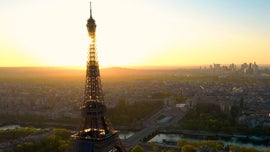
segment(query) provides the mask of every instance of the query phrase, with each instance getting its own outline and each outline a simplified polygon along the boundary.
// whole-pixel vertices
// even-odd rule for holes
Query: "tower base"
[[[126,150],[122,144],[122,143],[117,132],[116,133],[107,135],[107,136],[101,139],[87,139],[83,138],[83,139],[78,136],[74,135],[71,137],[73,137],[72,144],[72,151],[75,152],[126,152]]]

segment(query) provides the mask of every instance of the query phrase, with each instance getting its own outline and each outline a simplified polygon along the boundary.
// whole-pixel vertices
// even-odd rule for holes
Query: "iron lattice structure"
[[[118,131],[114,130],[109,124],[109,122],[104,115],[106,111],[106,107],[104,103],[104,95],[102,89],[101,81],[100,77],[99,64],[97,59],[96,44],[96,39],[95,35],[96,29],[96,25],[95,21],[92,17],[91,2],[90,5],[90,17],[87,22],[87,28],[90,39],[90,46],[88,56],[86,75],[86,79],[84,97],[83,105],[81,108],[82,113],[82,117],[81,130],[76,134],[72,136],[75,138],[76,150],[78,152],[106,152],[117,151],[124,152],[126,151],[119,137]]]

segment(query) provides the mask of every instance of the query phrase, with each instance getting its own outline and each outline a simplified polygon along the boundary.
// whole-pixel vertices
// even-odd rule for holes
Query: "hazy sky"
[[[97,44],[98,56],[101,66],[166,66],[199,65],[218,63],[224,64],[250,62],[256,61],[259,64],[270,64],[270,0],[112,0],[92,0],[93,16],[97,24]],[[0,0],[0,66],[60,66],[64,65],[77,66],[79,65],[84,66],[86,62],[89,40],[86,27],[86,22],[89,17],[89,0]]]

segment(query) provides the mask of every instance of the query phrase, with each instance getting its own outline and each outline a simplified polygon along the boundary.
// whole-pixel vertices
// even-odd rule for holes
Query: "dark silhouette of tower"
[[[110,126],[108,121],[104,115],[106,110],[106,107],[104,103],[104,99],[100,77],[99,64],[97,59],[96,48],[96,37],[95,39],[96,25],[95,21],[92,16],[91,2],[90,5],[90,17],[87,22],[87,28],[90,39],[91,38],[87,64],[86,79],[83,106],[81,107],[82,115],[81,130],[73,136],[75,144],[75,148],[77,152],[112,152],[117,151],[124,152],[126,151],[119,137],[118,131],[115,130]]]

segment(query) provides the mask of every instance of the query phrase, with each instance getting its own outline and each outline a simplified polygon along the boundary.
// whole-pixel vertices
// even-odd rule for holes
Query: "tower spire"
[[[87,27],[89,35],[92,40],[94,39],[95,35],[96,26],[95,21],[92,16],[92,10],[91,1],[90,4],[90,17],[87,22]]]
[[[92,18],[92,12],[91,1],[90,2],[90,18]]]

